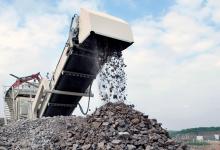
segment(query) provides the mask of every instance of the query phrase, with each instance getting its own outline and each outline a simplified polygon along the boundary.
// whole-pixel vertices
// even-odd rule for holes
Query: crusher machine
[[[38,87],[40,83],[42,78],[40,74],[41,73],[37,73],[29,76],[21,77],[11,74],[9,74],[17,79],[8,89],[8,87],[4,87],[4,105],[5,122],[7,125],[7,121],[12,121],[22,119],[33,119],[32,106],[32,104],[35,98],[36,92],[37,94]]]
[[[130,46],[133,42],[133,37],[131,29],[128,23],[123,20],[107,14],[92,11],[82,8],[80,11],[80,15],[74,15],[72,19],[69,32],[69,36],[57,65],[51,79],[50,80],[46,79],[41,80],[37,91],[35,94],[33,102],[31,111],[34,118],[38,118],[42,117],[62,115],[64,116],[71,115],[74,110],[77,106],[82,96],[91,96],[91,85],[97,74],[109,57],[116,53],[121,56],[121,51],[125,49]]]

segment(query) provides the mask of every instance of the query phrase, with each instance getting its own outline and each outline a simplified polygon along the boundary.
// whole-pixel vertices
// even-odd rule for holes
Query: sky
[[[47,72],[52,73],[58,61],[68,36],[68,30],[71,18],[75,13],[79,13],[80,7],[88,8],[92,10],[101,11],[126,20],[131,26],[133,32],[135,44],[123,51],[124,60],[127,65],[126,71],[127,75],[128,100],[127,103],[134,104],[136,109],[146,114],[151,118],[155,118],[162,123],[165,128],[172,130],[177,130],[187,128],[205,126],[220,126],[220,119],[219,115],[220,105],[220,31],[220,1],[215,0],[129,0],[39,0],[0,0],[0,84],[1,88],[0,97],[0,116],[3,116],[3,85],[11,85],[15,80],[8,75],[11,73],[21,76],[39,72],[44,76]],[[91,89],[95,95],[91,100],[91,112],[97,107],[103,104],[99,99],[97,83],[96,81]],[[81,100],[82,105],[86,108],[87,98]],[[80,115],[78,109],[73,114]]]

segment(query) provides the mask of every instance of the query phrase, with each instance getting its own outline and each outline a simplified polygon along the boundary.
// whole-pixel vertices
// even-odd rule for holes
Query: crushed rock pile
[[[49,149],[53,150],[60,149],[82,150],[97,149],[115,149],[122,150],[120,149],[131,150],[141,149],[150,150],[184,150],[188,148],[184,145],[176,142],[169,138],[168,132],[160,126],[162,125],[154,119],[149,119],[148,116],[138,111],[134,110],[132,105],[126,105],[123,103],[108,103],[98,109],[91,115],[86,116],[85,118],[72,116],[62,117],[64,116],[38,119],[33,121],[23,120],[15,122],[1,128],[0,129],[0,149]]]

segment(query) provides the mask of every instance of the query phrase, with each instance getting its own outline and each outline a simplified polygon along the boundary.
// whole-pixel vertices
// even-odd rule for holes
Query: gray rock
[[[114,140],[110,143],[116,144],[120,144],[121,142],[121,140]]]
[[[148,145],[149,146],[146,146],[145,150],[153,150],[153,147]]]
[[[143,135],[147,135],[148,132],[146,131],[141,131],[139,132]]]
[[[73,144],[72,149],[73,150],[77,150],[77,149],[79,145],[77,144]]]
[[[108,126],[109,124],[109,122],[103,122],[102,125],[104,126]]]
[[[137,118],[135,118],[130,121],[134,124],[137,124],[141,121]]]
[[[127,132],[118,132],[119,137],[122,138],[129,138],[130,136],[131,135]]]
[[[93,127],[98,128],[100,127],[101,123],[99,122],[94,122],[92,123]]]
[[[98,148],[103,149],[105,148],[105,143],[104,142],[100,142],[99,144],[98,142]]]
[[[111,150],[112,148],[111,144],[108,143],[106,148],[107,150]]]
[[[0,146],[0,150],[8,150],[6,147]]]
[[[124,120],[120,119],[119,121],[118,119],[118,123],[120,127],[124,127],[126,124]]]
[[[127,146],[128,150],[135,150],[136,148],[136,146],[134,145],[128,144]]]
[[[88,144],[84,145],[81,147],[83,150],[87,150],[90,149],[91,145],[92,144]]]

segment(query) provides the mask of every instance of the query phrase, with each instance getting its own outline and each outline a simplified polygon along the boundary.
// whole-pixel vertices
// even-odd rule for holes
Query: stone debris
[[[4,118],[0,118],[0,127],[4,125]]]
[[[92,114],[85,117],[85,118],[73,116],[66,116],[68,117],[61,116],[37,119],[33,121],[25,120],[21,120],[0,128],[0,149],[17,149],[34,150],[43,149],[60,150],[64,149],[71,150],[102,150],[106,149],[111,150],[111,149],[122,150],[120,149],[129,150],[178,150],[184,150],[189,149],[185,145],[176,142],[169,138],[168,132],[160,126],[162,125],[154,119],[149,119],[147,116],[140,112],[135,110],[132,105],[128,105],[118,102],[116,103],[108,103],[98,109]]]
[[[126,74],[124,70],[126,66],[124,63],[124,61],[121,55],[119,55],[116,53],[113,54],[113,55],[109,57],[107,61],[104,65],[102,69],[100,71],[98,76],[99,94],[101,98],[101,100],[108,102],[122,102],[126,100],[127,99],[126,86],[127,86],[126,82],[127,78]]]

